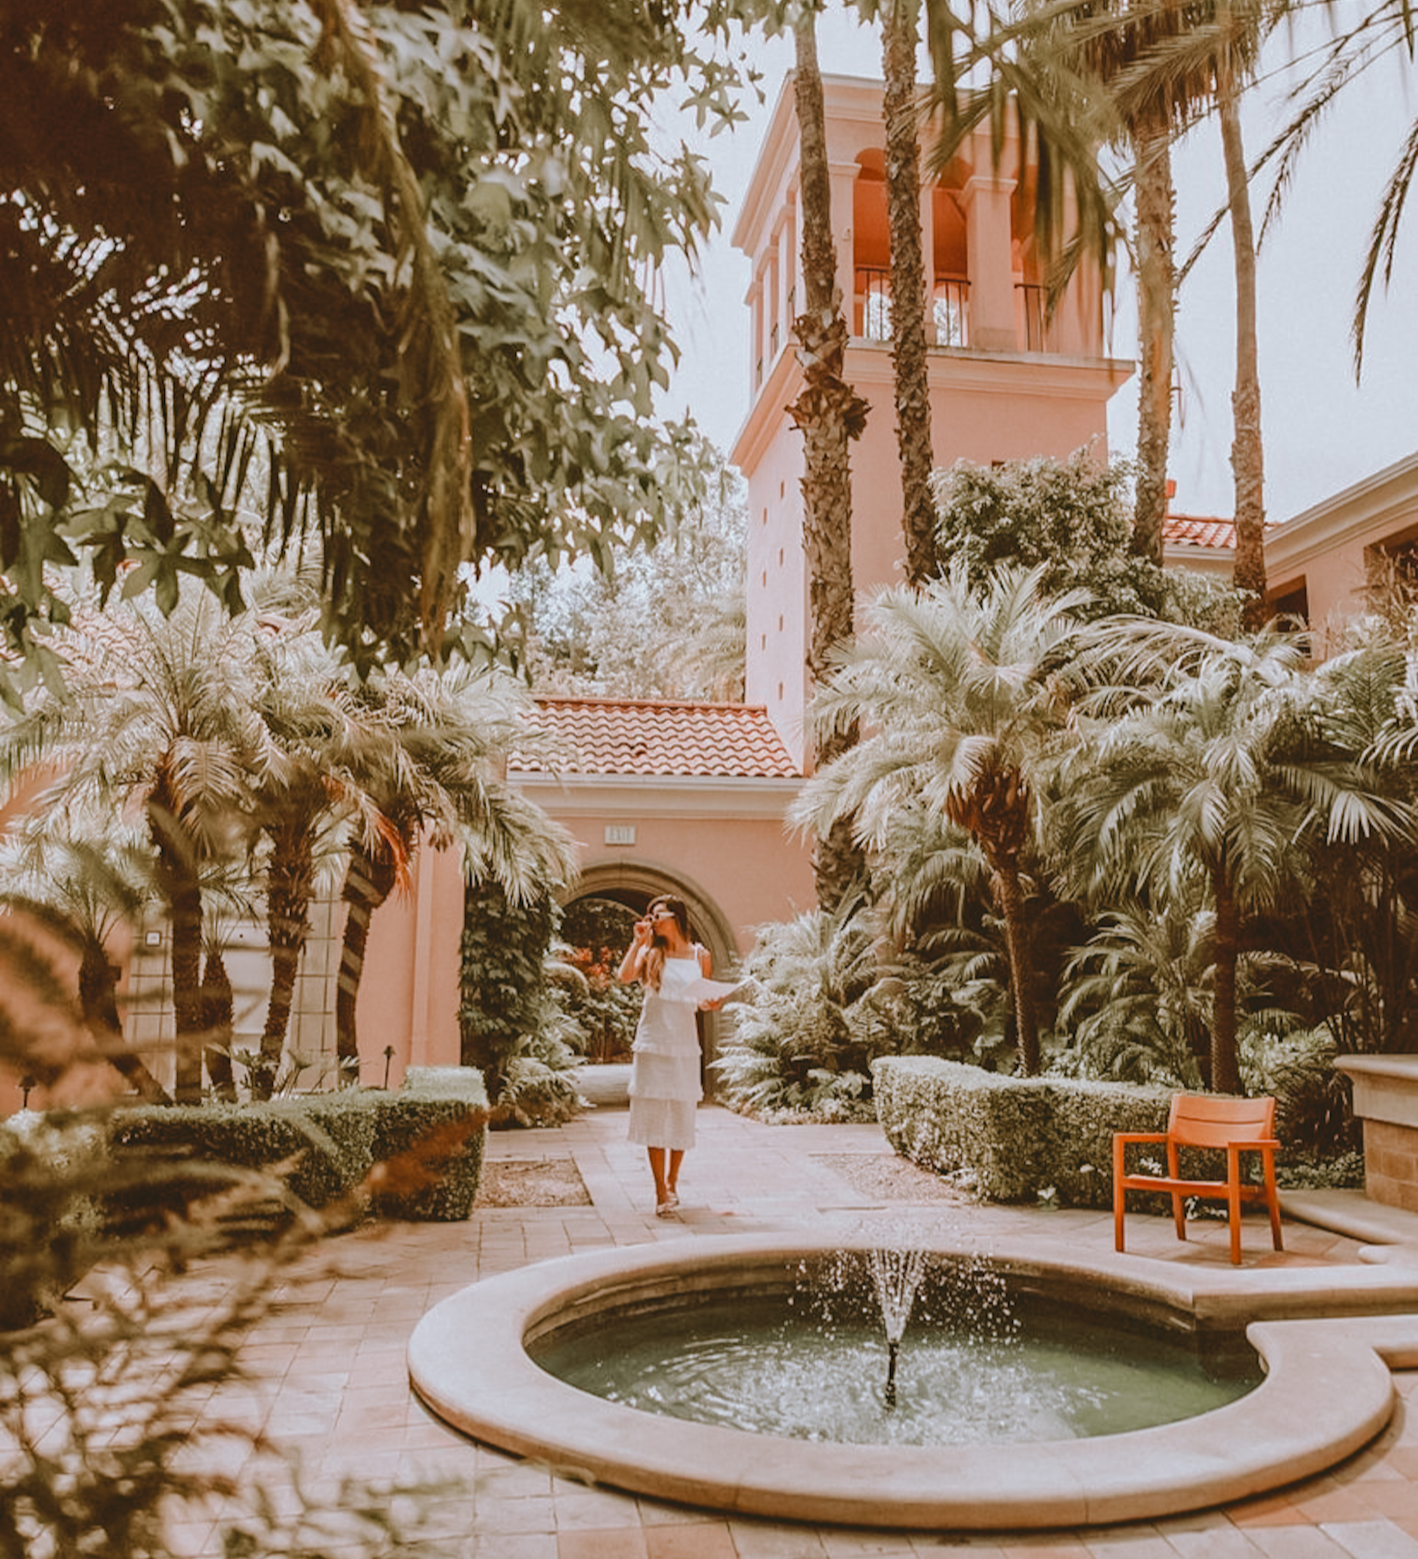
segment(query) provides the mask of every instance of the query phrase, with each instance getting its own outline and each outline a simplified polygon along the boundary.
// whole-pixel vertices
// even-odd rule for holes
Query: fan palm
[[[341,761],[367,805],[352,821],[348,839],[348,862],[342,893],[347,910],[336,999],[336,1053],[346,1074],[358,1068],[357,1000],[372,915],[408,877],[410,863],[422,842],[438,849],[461,844],[466,875],[473,881],[492,877],[513,900],[522,901],[571,879],[575,863],[569,835],[499,777],[510,746],[530,739],[519,715],[526,699],[505,679],[452,670],[444,675],[387,673],[364,684],[355,700],[350,746]]]
[[[134,606],[86,618],[64,642],[69,693],[63,700],[43,692],[26,714],[0,733],[0,773],[11,782],[41,761],[54,765],[56,776],[36,804],[41,808],[74,796],[117,812],[138,811],[156,855],[155,884],[169,915],[179,1101],[197,1098],[201,1088],[203,874],[213,863],[240,857],[253,827],[250,774],[265,739],[251,705],[252,622],[227,619],[210,595],[184,602],[168,620]]]
[[[913,593],[899,588],[879,593],[866,608],[864,633],[837,657],[837,669],[814,701],[814,718],[828,729],[860,720],[874,733],[815,775],[799,798],[794,817],[821,830],[839,818],[854,817],[857,836],[871,850],[884,841],[897,808],[922,801],[974,838],[989,866],[992,888],[1005,923],[1020,1063],[1026,1075],[1037,1073],[1041,1060],[1023,862],[1037,835],[1039,808],[1034,776],[1064,725],[1067,710],[1054,672],[1060,665],[1077,626],[1069,613],[1086,599],[1079,592],[1048,598],[1039,592],[1040,571],[1000,570],[976,590],[964,569],[955,565],[945,577]]]
[[[1199,881],[1214,919],[1214,1000],[1210,1085],[1229,1094],[1241,1089],[1237,1055],[1237,967],[1252,920],[1279,906],[1287,887],[1302,880],[1306,843],[1317,838],[1345,845],[1412,827],[1408,808],[1382,793],[1374,770],[1324,734],[1296,639],[1273,635],[1238,644],[1172,625],[1115,619],[1090,628],[1087,658],[1096,668],[1110,662],[1114,683],[1096,702],[1108,715],[1065,764],[1061,794],[1061,853],[1066,879],[1081,892],[1138,892],[1156,905],[1189,894]]]

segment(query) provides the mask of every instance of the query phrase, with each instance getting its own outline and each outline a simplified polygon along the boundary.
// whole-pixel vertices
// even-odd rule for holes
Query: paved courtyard
[[[445,1486],[430,1515],[427,1555],[445,1559],[811,1559],[942,1554],[1073,1559],[1418,1559],[1418,1432],[1405,1411],[1418,1371],[1396,1376],[1404,1401],[1381,1439],[1328,1474],[1225,1508],[1123,1527],[1012,1534],[911,1533],[783,1523],[673,1505],[574,1482],[471,1441],[436,1420],[409,1391],[404,1352],[412,1328],[429,1307],[473,1281],[533,1262],[594,1248],[743,1232],[838,1231],[967,1222],[972,1237],[1040,1235],[1110,1251],[1111,1216],[1079,1211],[961,1205],[896,1159],[876,1126],[764,1127],[712,1106],[701,1109],[699,1146],[686,1158],[678,1216],[658,1220],[642,1152],[625,1141],[625,1115],[613,1096],[561,1129],[494,1133],[489,1144],[490,1164],[572,1160],[591,1201],[582,1205],[479,1207],[467,1223],[363,1228],[333,1240],[310,1256],[248,1346],[243,1408],[275,1443],[297,1453],[314,1487],[332,1492],[345,1474],[376,1480],[434,1479]],[[1322,1265],[1357,1261],[1356,1240],[1287,1219],[1284,1254],[1271,1252],[1264,1221],[1246,1223],[1246,1265]],[[1206,1266],[1228,1266],[1225,1223],[1201,1221],[1182,1245],[1166,1220],[1129,1215],[1129,1250],[1139,1255]],[[206,1522],[175,1534],[184,1554],[215,1553],[215,1529]]]

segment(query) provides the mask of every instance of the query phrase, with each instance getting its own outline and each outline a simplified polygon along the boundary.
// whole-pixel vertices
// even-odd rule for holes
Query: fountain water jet
[[[896,1375],[900,1345],[926,1267],[926,1252],[920,1248],[878,1247],[871,1250],[870,1263],[888,1348],[888,1371],[883,1394],[884,1403],[889,1409],[897,1403]]]

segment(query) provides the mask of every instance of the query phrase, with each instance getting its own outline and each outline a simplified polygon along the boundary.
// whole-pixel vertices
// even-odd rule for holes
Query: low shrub
[[[486,1138],[488,1103],[481,1073],[473,1067],[409,1068],[400,1092],[383,1096],[373,1154],[380,1165],[374,1177],[373,1208],[380,1216],[407,1221],[462,1221],[470,1216],[478,1188]]]
[[[470,1068],[412,1070],[400,1092],[354,1089],[256,1103],[126,1107],[114,1112],[109,1125],[109,1147],[118,1156],[139,1154],[168,1161],[167,1172],[155,1182],[150,1176],[136,1191],[114,1191],[106,1201],[105,1215],[116,1228],[185,1212],[196,1201],[247,1174],[278,1168],[287,1195],[286,1216],[303,1206],[323,1210],[346,1202],[355,1217],[363,1210],[368,1187],[374,1187],[373,1210],[391,1218],[440,1221],[468,1217],[477,1188],[486,1118],[486,1098],[480,1075]],[[280,1216],[281,1209],[267,1206],[266,1216]]]
[[[915,1163],[951,1177],[986,1200],[1008,1203],[1048,1199],[1063,1205],[1109,1208],[1112,1200],[1111,1171],[1112,1135],[1119,1131],[1159,1131],[1165,1129],[1171,1090],[1070,1080],[1005,1078],[976,1067],[929,1057],[885,1057],[872,1064],[878,1119],[894,1148]]]

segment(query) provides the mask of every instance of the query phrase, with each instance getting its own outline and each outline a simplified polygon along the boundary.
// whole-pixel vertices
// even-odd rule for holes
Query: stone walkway
[[[492,1160],[573,1159],[592,1201],[588,1206],[479,1208],[466,1224],[369,1227],[330,1241],[291,1282],[279,1310],[263,1323],[245,1355],[254,1382],[243,1403],[275,1443],[297,1453],[314,1488],[333,1494],[341,1478],[445,1481],[422,1552],[438,1559],[838,1559],[965,1552],[987,1559],[1418,1559],[1418,1426],[1410,1430],[1406,1404],[1418,1371],[1396,1376],[1404,1401],[1382,1438],[1332,1472],[1230,1507],[1125,1527],[1019,1534],[907,1533],[779,1523],[666,1504],[576,1483],[468,1440],[432,1417],[408,1389],[404,1349],[413,1326],[429,1307],[475,1280],[532,1262],[598,1247],[733,1233],[967,1224],[981,1239],[1032,1232],[1111,1250],[1111,1216],[1070,1210],[978,1207],[935,1198],[903,1200],[894,1159],[877,1126],[763,1127],[712,1106],[701,1109],[699,1146],[686,1158],[678,1217],[657,1220],[643,1153],[625,1141],[625,1113],[612,1099],[562,1129],[496,1133],[488,1145]],[[1182,1245],[1166,1220],[1129,1215],[1130,1253],[1202,1266],[1228,1266],[1225,1223],[1201,1221]],[[1246,1265],[1322,1265],[1357,1261],[1356,1241],[1304,1224],[1286,1222],[1284,1254],[1271,1252],[1263,1221],[1246,1227]],[[174,1535],[183,1554],[217,1554],[215,1526],[205,1522]],[[888,1196],[857,1188],[894,1184]]]

